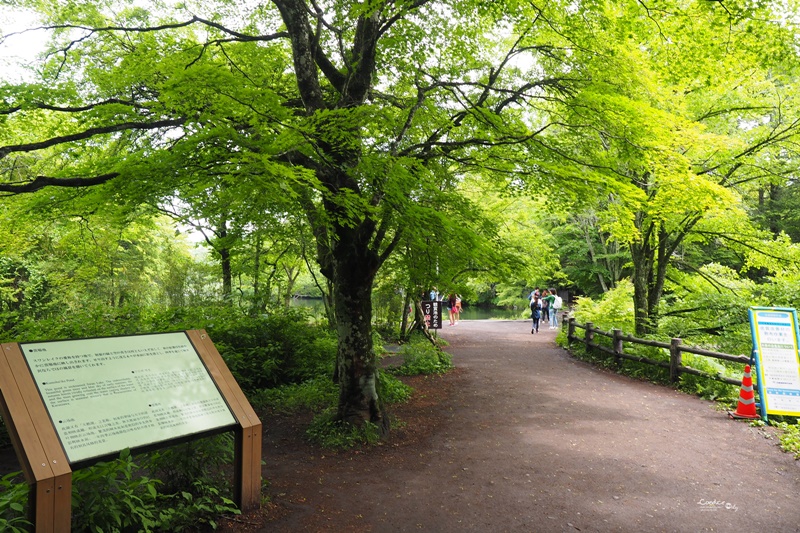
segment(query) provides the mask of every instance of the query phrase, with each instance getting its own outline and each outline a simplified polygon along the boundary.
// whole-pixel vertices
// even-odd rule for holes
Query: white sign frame
[[[791,308],[750,307],[749,314],[753,346],[762,419],[767,420],[769,414],[795,416],[800,416],[800,354],[798,350],[799,333],[797,311]]]
[[[236,426],[237,420],[186,332],[178,332],[116,337],[25,343],[18,344],[70,464],[84,464],[117,455],[122,449],[141,449],[188,437],[230,430]]]

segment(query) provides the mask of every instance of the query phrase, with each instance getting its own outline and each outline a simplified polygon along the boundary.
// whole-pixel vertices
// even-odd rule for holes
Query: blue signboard
[[[785,308],[770,308],[752,307],[749,312],[757,374],[757,383],[760,399],[762,418],[767,419],[767,414],[787,415],[794,416],[800,415],[800,357],[798,353],[798,323],[796,310]]]

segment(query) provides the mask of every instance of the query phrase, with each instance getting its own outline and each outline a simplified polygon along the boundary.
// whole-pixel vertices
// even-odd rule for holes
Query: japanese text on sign
[[[750,310],[752,336],[757,359],[757,382],[763,410],[768,413],[787,415],[800,415],[800,358],[798,358],[797,317],[795,309],[754,308]]]
[[[428,329],[442,329],[442,315],[441,311],[443,302],[434,300],[432,301],[422,301],[421,306],[424,319]]]
[[[235,419],[186,334],[182,332],[136,336],[20,344],[23,353],[70,463],[112,454],[127,448],[134,448],[234,425]]]

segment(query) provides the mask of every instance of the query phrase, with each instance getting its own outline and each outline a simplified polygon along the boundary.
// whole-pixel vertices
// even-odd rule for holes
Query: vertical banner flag
[[[786,415],[795,416],[800,415],[800,358],[798,354],[798,325],[796,309],[752,307],[749,311],[751,329],[757,373],[757,382],[760,399],[762,418],[766,420],[768,414]]]
[[[434,301],[421,301],[421,307],[423,312],[423,316],[428,329],[442,329],[442,301],[432,300]]]

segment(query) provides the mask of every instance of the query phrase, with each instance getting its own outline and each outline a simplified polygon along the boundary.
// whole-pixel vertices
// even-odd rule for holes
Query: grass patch
[[[780,430],[779,438],[781,445],[781,447],[785,452],[793,454],[795,459],[800,459],[800,420],[798,420],[793,424],[784,421],[780,422],[773,422],[772,424]]]
[[[315,417],[307,430],[306,434],[310,441],[325,448],[334,449],[348,449],[359,446],[369,446],[378,443],[381,438],[380,428],[375,424],[365,421],[359,426],[335,419],[336,413],[336,408],[330,408]]]
[[[390,369],[392,373],[405,376],[415,375],[442,374],[453,368],[452,356],[438,347],[433,345],[424,338],[416,337],[412,337],[410,342],[401,346],[399,353],[403,358],[403,364],[398,367]]]

